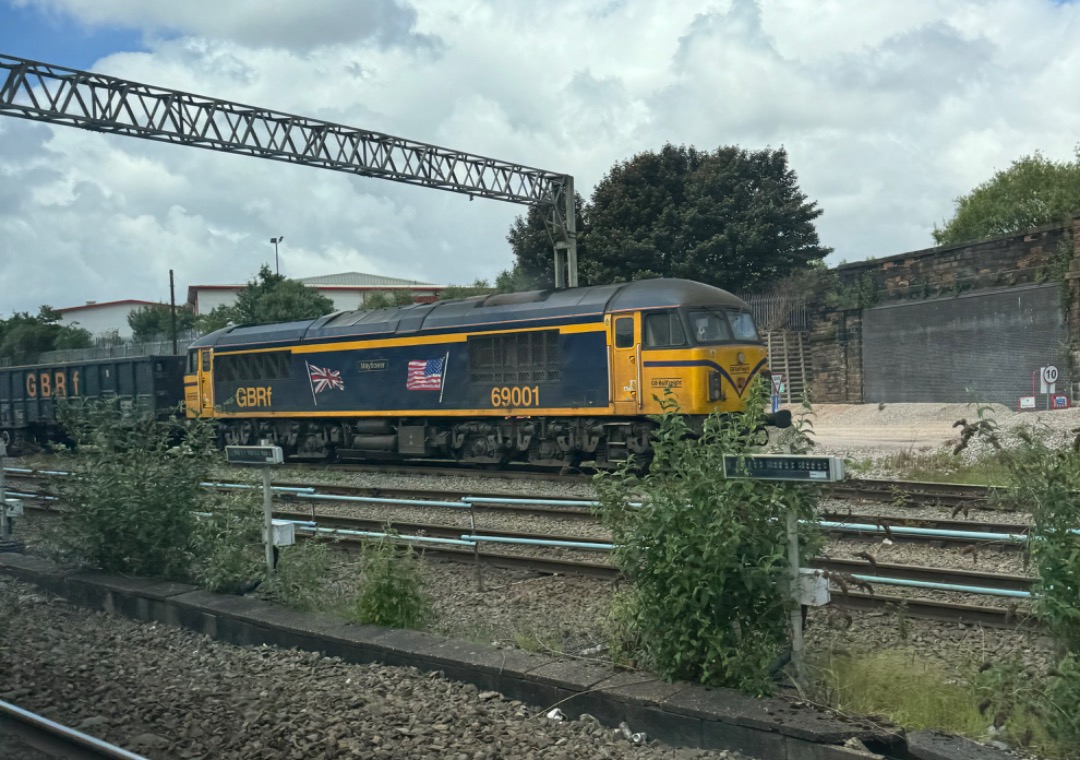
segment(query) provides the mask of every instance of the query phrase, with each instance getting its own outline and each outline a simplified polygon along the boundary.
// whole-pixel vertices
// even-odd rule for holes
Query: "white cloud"
[[[836,248],[833,261],[894,254],[931,245],[930,229],[950,215],[954,198],[1036,148],[1055,158],[1071,157],[1080,107],[1066,95],[1080,87],[1080,51],[1070,42],[1080,21],[1078,7],[1041,0],[913,0],[903,3],[861,3],[854,0],[722,0],[661,4],[637,0],[538,3],[524,0],[323,2],[146,3],[139,0],[7,0],[102,27],[124,26],[144,33],[146,52],[117,51],[92,66],[102,73],[361,127],[574,175],[584,196],[614,163],[669,141],[710,149],[723,145],[786,147],[803,190],[825,210],[818,227],[823,244]],[[512,263],[504,235],[521,207],[361,177],[0,118],[0,269],[6,282],[19,283],[3,310],[72,305],[90,299],[167,297],[168,268],[175,268],[180,285],[244,281],[274,256],[269,237],[283,235],[282,271],[295,277],[356,270],[437,282],[465,282],[494,275]]]

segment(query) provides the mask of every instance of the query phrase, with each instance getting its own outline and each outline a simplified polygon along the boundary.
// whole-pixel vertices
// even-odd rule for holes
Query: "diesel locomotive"
[[[674,399],[695,426],[713,412],[728,413],[741,409],[754,379],[768,373],[767,354],[746,303],[723,290],[687,280],[657,279],[590,287],[494,295],[383,309],[340,312],[312,320],[267,325],[230,327],[205,336],[189,347],[184,378],[186,415],[216,421],[222,444],[250,444],[269,439],[291,456],[357,459],[444,458],[479,464],[501,464],[516,461],[559,466],[591,461],[603,468],[635,456],[648,460],[654,423],[647,416],[661,412],[661,398]],[[767,420],[780,428],[790,424],[790,413],[782,412]]]

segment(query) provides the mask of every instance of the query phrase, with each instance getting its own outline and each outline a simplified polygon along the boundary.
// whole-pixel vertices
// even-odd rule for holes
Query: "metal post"
[[[473,545],[475,572],[478,591],[484,591],[483,587],[478,543],[474,542]],[[470,529],[471,535],[476,535],[475,507],[470,504],[469,507]]]
[[[278,252],[278,247],[279,243],[283,241],[283,236],[278,236],[270,239],[270,242],[274,244],[275,250],[275,273],[280,275],[280,270]]]
[[[573,177],[568,175],[565,179],[565,226],[567,247],[566,252],[567,259],[566,264],[568,287],[578,287],[578,272],[576,230],[576,212],[574,184]]]
[[[272,577],[275,567],[273,537],[272,494],[270,470],[268,466],[262,466],[262,471],[264,494],[263,502],[264,512],[265,547],[268,579]]]
[[[795,670],[795,681],[798,688],[803,691],[806,686],[806,682],[803,658],[804,648],[802,620],[802,614],[799,591],[799,570],[800,566],[798,536],[798,519],[793,509],[789,508],[787,515],[787,532],[790,585],[793,604],[791,614],[792,638],[792,647],[791,660]]]
[[[11,535],[11,527],[7,515],[7,510],[6,493],[4,480],[5,472],[4,474],[5,459],[7,454],[6,443],[3,439],[0,439],[0,539],[8,539]]]
[[[178,355],[177,317],[176,312],[175,287],[174,278],[174,272],[171,268],[169,273],[170,277],[171,321],[172,347],[172,351],[173,355]]]

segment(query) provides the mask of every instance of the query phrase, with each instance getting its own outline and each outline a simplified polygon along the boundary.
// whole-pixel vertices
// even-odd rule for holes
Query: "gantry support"
[[[446,190],[483,198],[550,208],[554,230],[556,287],[577,287],[576,239],[573,177],[361,129],[101,75],[0,54],[0,114],[80,128],[300,164]]]

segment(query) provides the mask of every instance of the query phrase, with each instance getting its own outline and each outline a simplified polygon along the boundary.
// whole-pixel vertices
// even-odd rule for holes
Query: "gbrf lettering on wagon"
[[[586,460],[610,467],[632,455],[648,461],[654,424],[648,417],[661,412],[660,399],[673,398],[695,426],[711,413],[740,411],[754,379],[768,373],[766,352],[746,303],[725,291],[692,281],[660,279],[591,287],[486,296],[377,310],[341,312],[310,321],[229,328],[201,338],[189,350],[185,387],[188,415],[218,420],[222,444],[251,444],[267,438],[293,456],[369,459],[432,457],[487,464],[519,461],[550,465],[577,465]],[[779,427],[790,425],[790,416],[783,412],[768,420]]]

